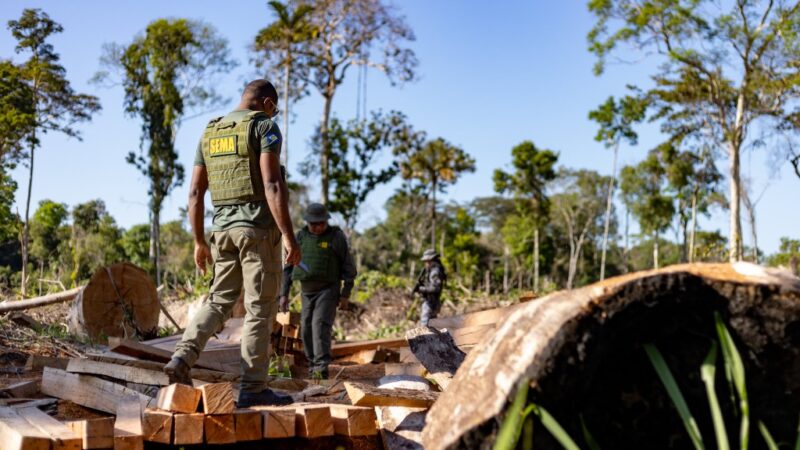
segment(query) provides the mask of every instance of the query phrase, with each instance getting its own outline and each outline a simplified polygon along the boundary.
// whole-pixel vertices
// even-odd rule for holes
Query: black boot
[[[245,408],[252,406],[279,406],[292,404],[295,401],[289,396],[277,394],[269,388],[257,393],[240,392],[236,407]]]
[[[170,384],[177,383],[193,386],[193,383],[190,374],[190,368],[180,357],[173,357],[171,361],[163,367],[163,372],[167,374]]]

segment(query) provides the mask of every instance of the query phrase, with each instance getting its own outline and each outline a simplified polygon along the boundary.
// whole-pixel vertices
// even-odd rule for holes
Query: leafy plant
[[[292,378],[289,359],[286,355],[273,354],[270,358],[268,371],[268,375],[273,377]]]
[[[730,447],[725,425],[723,412],[718,401],[715,385],[718,347],[722,350],[725,374],[731,393],[732,404],[738,405],[738,409],[728,414],[738,414],[740,421],[739,442],[741,450],[747,450],[749,443],[749,432],[750,416],[743,361],[730,333],[719,314],[715,312],[715,327],[719,342],[712,342],[711,347],[700,368],[701,378],[705,386],[717,444],[718,450],[728,450]],[[494,445],[493,450],[508,450],[516,448],[526,419],[530,413],[536,415],[543,426],[565,449],[572,450],[580,449],[575,442],[548,411],[534,403],[526,405],[529,387],[527,380],[520,388],[508,409]],[[660,351],[652,344],[645,344],[644,349],[649,359],[681,418],[694,447],[699,450],[705,449],[701,432],[673,375]],[[581,416],[581,426],[584,440],[590,450],[600,450],[599,446]],[[763,421],[758,421],[759,430],[768,448],[774,450],[779,448]],[[800,426],[799,424],[794,449],[800,450]]]

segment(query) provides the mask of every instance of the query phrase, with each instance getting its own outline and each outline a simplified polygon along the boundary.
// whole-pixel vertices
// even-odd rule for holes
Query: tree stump
[[[557,292],[524,305],[498,324],[498,328],[468,354],[449,386],[430,409],[423,435],[424,448],[431,450],[462,448],[491,448],[509,404],[523,383],[531,385],[527,400],[546,408],[583,448],[583,422],[601,448],[630,449],[692,448],[692,444],[674,407],[642,347],[651,342],[662,352],[682,391],[702,433],[707,447],[714,445],[714,434],[705,389],[700,377],[700,367],[713,342],[717,340],[714,316],[719,313],[732,335],[744,362],[750,407],[750,440],[758,449],[762,443],[755,422],[763,421],[777,440],[795,440],[800,399],[800,281],[787,272],[766,269],[747,263],[730,264],[687,264],[612,278],[581,289]],[[717,366],[717,385],[723,413],[735,418],[721,363]],[[536,450],[561,448],[544,428],[536,424],[532,445]],[[738,423],[729,421],[728,436],[738,435]]]
[[[74,299],[68,319],[69,332],[88,338],[96,342],[105,342],[108,337],[120,337],[141,340],[156,336],[160,310],[158,297],[155,285],[147,273],[142,269],[130,263],[121,263],[99,269],[94,273],[89,282]]]

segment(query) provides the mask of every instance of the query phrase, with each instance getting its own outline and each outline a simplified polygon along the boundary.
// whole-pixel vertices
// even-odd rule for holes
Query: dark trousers
[[[337,306],[339,301],[340,291],[338,282],[315,292],[302,292],[301,327],[304,351],[309,363],[309,369],[320,371],[326,370],[332,359],[331,351],[332,329],[335,318]]]
[[[428,294],[424,294],[420,317],[420,325],[427,326],[430,319],[436,318],[441,307],[441,303],[440,299],[441,293],[432,293]]]

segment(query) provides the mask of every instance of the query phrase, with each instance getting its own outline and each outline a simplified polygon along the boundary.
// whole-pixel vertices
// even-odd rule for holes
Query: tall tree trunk
[[[735,127],[731,135],[729,144],[730,160],[730,238],[729,243],[730,247],[729,256],[730,262],[736,262],[742,260],[742,243],[741,224],[740,201],[741,188],[740,171],[740,148],[743,141],[744,125],[744,91],[745,87],[744,83],[740,89],[737,104]]]
[[[654,262],[654,269],[658,269],[659,267],[659,233],[656,231],[654,234],[653,254]]]
[[[503,260],[504,258],[503,281],[503,294],[506,295],[508,294],[509,286],[508,281],[509,283],[509,249],[506,244],[504,247],[504,255]]]
[[[434,249],[436,248],[436,198],[437,182],[437,178],[434,174],[432,177],[432,193],[431,216],[432,229],[431,234],[431,248]]]
[[[694,252],[696,235],[697,221],[696,215],[697,213],[697,192],[696,189],[692,196],[691,217],[691,224],[689,245],[688,254],[688,260],[690,263],[694,262]]]
[[[289,158],[288,151],[289,123],[289,90],[291,71],[292,58],[289,44],[287,46],[287,60],[285,68],[283,101],[284,105],[283,118],[283,141],[284,165],[288,172]]]
[[[755,209],[756,206],[750,196],[750,193],[745,190],[744,194],[741,196],[747,213],[748,221],[751,232],[753,262],[757,264],[759,263],[758,250],[756,220]]]
[[[155,272],[156,286],[160,286],[161,282],[160,257],[160,202],[153,201],[153,206],[151,212],[150,236],[149,255],[151,263]]]
[[[28,261],[29,259],[29,215],[32,192],[32,183],[34,171],[34,159],[36,132],[35,127],[32,132],[30,148],[29,175],[28,190],[26,198],[25,218],[23,228],[23,232],[21,249],[22,255],[21,293],[23,297],[27,296]]]
[[[333,92],[324,95],[324,102],[323,113],[320,126],[321,145],[320,164],[321,190],[321,203],[327,206],[329,197],[329,159],[330,151],[329,124],[332,102]]]
[[[618,141],[614,146],[612,169],[612,176],[609,182],[605,215],[604,222],[604,231],[601,256],[600,281],[604,280],[605,276],[605,268],[607,249],[607,245],[609,229],[611,208],[616,177],[616,171],[619,143]]]
[[[485,295],[488,297],[491,293],[491,277],[490,270],[488,269],[486,270],[485,271],[484,277],[484,281]]]
[[[630,252],[629,239],[629,224],[630,210],[626,205],[625,220],[625,230],[624,257],[625,273],[629,272],[628,271],[629,259]]]
[[[534,253],[533,257],[534,259],[533,263],[534,269],[534,273],[533,288],[534,292],[538,294],[539,290],[539,228],[537,225],[534,229]]]

